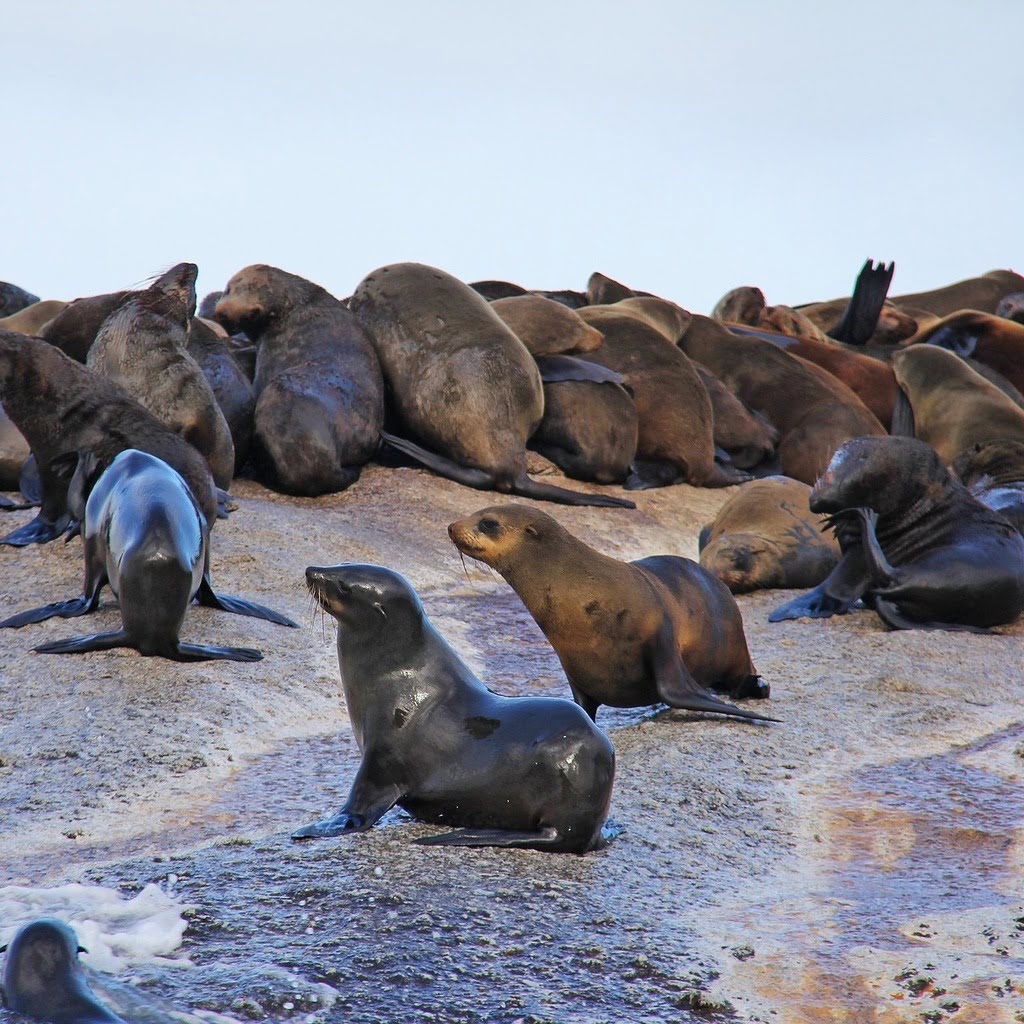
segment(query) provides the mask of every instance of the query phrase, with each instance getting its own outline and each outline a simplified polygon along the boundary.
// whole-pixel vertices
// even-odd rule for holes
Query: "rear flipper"
[[[43,487],[38,464],[34,454],[30,454],[22,466],[19,478],[19,490],[25,501],[29,503],[26,507],[34,507],[41,504],[43,497]]]
[[[695,680],[680,657],[671,627],[663,626],[658,632],[649,655],[650,668],[654,676],[657,693],[662,701],[673,708],[722,714],[760,721],[780,721],[732,705],[719,699]]]
[[[381,438],[395,448],[420,462],[440,475],[469,487],[482,490],[495,490],[497,482],[493,474],[459,464],[445,457],[429,451],[412,442],[382,431]],[[521,496],[571,505],[635,508],[635,504],[627,500],[603,495],[595,495],[572,491],[551,485],[538,483],[524,474],[512,481],[511,491]]]
[[[910,629],[934,631],[958,631],[983,634],[991,634],[991,630],[987,628],[955,623],[931,622],[920,622],[912,619],[905,615],[895,603],[877,596],[874,604],[875,610],[885,625],[894,630]]]
[[[208,573],[205,572],[196,596],[200,605],[232,613],[264,619],[285,626],[297,628],[297,624],[289,618],[266,607],[238,598],[216,594],[211,587]]]
[[[31,522],[20,527],[1,539],[0,543],[12,546],[27,546],[33,544],[41,544],[50,542],[61,536],[66,530],[70,522],[70,517],[66,515],[62,516],[55,522],[47,518],[41,512]]]
[[[259,650],[249,648],[196,645],[179,642],[177,650],[172,652],[168,652],[166,656],[171,660],[183,662],[214,660],[225,660],[243,662],[253,662],[262,660],[263,656]]]
[[[49,654],[73,654],[107,650],[124,647],[134,647],[124,629],[117,631],[88,635],[46,643],[33,648],[34,652]]]
[[[0,622],[0,628],[19,628],[26,625],[45,621],[53,617],[68,618],[82,616],[94,610],[98,600],[98,591],[95,600],[84,595],[67,601],[53,603],[16,614]]]
[[[238,506],[230,494],[221,488],[215,488],[217,503],[217,517],[221,519],[227,519],[230,513],[236,511]]]
[[[38,503],[28,501],[16,502],[0,494],[0,510],[7,511],[21,511],[36,507]]]
[[[865,263],[857,279],[853,293],[849,302],[835,326],[825,333],[833,339],[853,345],[865,345],[875,332],[894,272],[894,262],[887,265],[880,262],[876,268],[870,258]]]
[[[534,848],[543,848],[565,841],[556,829],[548,827],[534,831],[514,831],[495,829],[461,829],[433,836],[417,838],[414,844],[426,846],[477,847]]]
[[[713,464],[711,474],[703,481],[702,486],[708,488],[712,488],[736,485],[749,481],[753,478],[751,474],[738,469],[730,463],[722,463],[716,460]]]

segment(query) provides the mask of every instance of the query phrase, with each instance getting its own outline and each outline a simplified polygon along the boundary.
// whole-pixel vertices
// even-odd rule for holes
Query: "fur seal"
[[[115,292],[75,299],[38,331],[38,336],[56,346],[77,362],[85,363],[91,346],[104,321],[120,306],[136,293],[128,289]]]
[[[216,306],[216,319],[233,330],[242,330],[258,344],[255,382],[254,455],[274,485],[287,493],[310,497],[344,490],[358,479],[363,465],[376,453],[384,415],[384,393],[381,369],[372,344],[351,312],[321,286],[275,267],[259,264],[246,267],[231,278]]]
[[[916,628],[977,631],[1013,621],[1024,608],[1024,539],[1004,518],[981,504],[953,479],[933,447],[909,437],[858,438],[842,446],[811,492],[810,511],[830,515],[843,554],[839,564],[820,586],[772,611],[769,621],[805,617],[826,617],[847,612],[862,597],[892,629]]]
[[[124,1020],[105,1007],[90,990],[77,954],[88,951],[79,944],[74,931],[62,921],[50,918],[39,918],[23,926],[0,951],[6,953],[3,976],[4,1002],[9,1010],[37,1020],[54,1024],[125,1024]]]
[[[592,351],[602,344],[601,332],[586,323],[576,312],[553,300],[535,295],[522,295],[490,301],[491,307],[526,347],[533,357],[553,356],[563,354],[582,354]]]
[[[714,429],[713,438],[716,448],[725,451],[733,465],[742,470],[750,470],[773,457],[778,439],[778,432],[763,416],[751,410],[711,372],[696,361],[694,367],[707,392],[712,405]]]
[[[621,374],[632,392],[638,415],[638,439],[634,471],[626,485],[633,488],[657,487],[686,482],[694,486],[714,487],[727,486],[748,479],[747,475],[715,462],[713,409],[707,392],[690,360],[658,331],[633,316],[603,308],[586,307],[579,311],[582,318],[602,332],[605,340],[600,348],[588,354],[588,359]]]
[[[346,803],[336,815],[294,832],[295,840],[366,831],[396,803],[420,820],[461,827],[456,831],[418,841],[426,845],[523,847],[550,851],[583,853],[600,845],[614,777],[614,751],[607,737],[571,702],[556,698],[509,698],[495,694],[481,683],[427,619],[417,594],[400,574],[380,566],[350,564],[306,569],[307,584],[316,601],[338,622],[338,659],[347,705],[362,761]]]
[[[987,507],[1003,515],[1019,532],[1024,533],[1024,441],[1002,439],[973,445],[959,454],[950,467],[952,472],[977,500]]]
[[[67,482],[50,465],[57,456],[92,449],[104,466],[126,448],[138,448],[165,461],[184,477],[209,526],[217,516],[217,497],[207,462],[194,447],[170,430],[115,383],[92,372],[46,341],[0,330],[0,398],[8,415],[27,441],[38,462],[42,491],[40,512],[36,519],[0,540],[0,544],[23,545],[50,541],[63,533],[71,523],[67,510]]]
[[[695,314],[679,344],[682,350],[713,373],[752,410],[764,416],[779,432],[780,439],[776,450],[783,474],[812,485],[827,465],[835,450],[852,437],[885,434],[885,428],[848,388],[825,371],[804,362],[759,337],[737,336],[720,322]]]
[[[638,422],[636,407],[622,377],[603,366],[564,356],[537,357],[544,390],[544,416],[528,445],[553,462],[569,477],[606,484],[625,482],[637,450]]]
[[[593,272],[589,278],[586,291],[587,306],[614,304],[624,299],[647,293],[640,293],[617,281],[599,272]]]
[[[389,434],[383,435],[392,445],[438,473],[467,486],[504,491],[565,504],[633,507],[633,503],[609,496],[578,493],[529,479],[526,470],[526,444],[543,417],[543,393],[541,377],[528,350],[485,300],[465,284],[441,270],[419,264],[405,263],[382,267],[365,277],[353,294],[350,308],[373,339],[399,420],[427,447]]]
[[[202,605],[295,627],[295,622],[269,609],[237,598],[218,596],[212,589],[209,574],[209,531],[185,480],[164,461],[132,448],[118,454],[104,471],[91,451],[77,458],[68,493],[69,510],[81,524],[86,572],[82,596],[16,614],[0,623],[0,628],[16,628],[56,617],[78,617],[96,611],[103,586],[109,584],[119,602],[123,626],[120,630],[46,643],[33,649],[42,653],[77,653],[131,646],[145,656],[160,656],[177,661],[221,660],[256,661],[263,657],[254,649],[192,645],[179,641],[179,631],[193,597]],[[67,456],[58,467],[71,473],[71,459]]]
[[[732,324],[742,324],[755,327],[760,325],[760,317],[767,304],[763,290],[754,286],[740,286],[729,290],[715,305],[710,315],[715,320]]]
[[[821,533],[825,519],[809,512],[808,502],[811,489],[807,484],[782,476],[772,476],[749,482],[741,486],[720,509],[713,522],[700,530],[699,545],[701,566],[719,579],[735,594],[761,589],[806,589],[820,584],[837,565],[840,555],[838,543],[830,533]]]
[[[1002,298],[996,308],[995,315],[1001,318],[1008,319],[1020,324],[1024,324],[1024,292],[1014,292]]]
[[[0,282],[0,316],[8,316],[14,314],[27,307],[40,301],[39,297],[13,284],[5,282]]]
[[[39,331],[64,309],[69,303],[58,300],[42,300],[28,306],[16,313],[0,319],[0,329],[9,330],[30,335],[37,335]]]
[[[195,447],[206,458],[216,485],[227,490],[234,474],[235,454],[230,430],[203,371],[187,350],[191,319],[195,309],[195,283],[199,268],[193,263],[179,263],[155,280],[149,288],[131,295],[104,320],[86,356],[86,366],[116,382],[164,424]]]
[[[496,569],[515,590],[552,645],[567,676],[574,699],[594,719],[599,706],[634,707],[663,703],[673,707],[769,721],[765,717],[717,699],[706,687],[722,690],[736,697],[767,697],[770,689],[759,678],[750,659],[739,609],[725,586],[690,559],[663,555],[628,563],[603,555],[574,537],[549,515],[523,505],[490,506],[449,526],[449,535],[459,551]]]
[[[598,307],[632,315],[662,333],[671,344],[676,345],[689,323],[692,314],[671,301],[654,296],[639,295],[623,299],[608,306]]]
[[[893,359],[893,369],[903,396],[893,427],[893,433],[915,437],[932,445],[947,465],[962,452],[976,443],[999,439],[1024,439],[1024,411],[999,389],[951,352],[931,345],[916,345],[897,353]]]

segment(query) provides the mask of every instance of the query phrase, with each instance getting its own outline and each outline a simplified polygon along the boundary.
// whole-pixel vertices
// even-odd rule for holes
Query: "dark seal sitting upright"
[[[820,586],[771,612],[770,621],[804,617],[827,617],[848,612],[861,597],[891,629],[944,629],[977,631],[1013,621],[1024,608],[1024,539],[1004,518],[985,507],[952,478],[937,453],[928,444],[911,438],[860,438],[843,445],[811,492],[810,511],[831,515],[843,554],[839,565]]]
[[[125,1024],[124,1020],[99,1002],[90,989],[78,958],[78,953],[87,951],[78,942],[74,932],[68,925],[57,919],[39,918],[23,926],[0,952],[6,952],[3,976],[4,1005],[10,1010],[49,1024]]]
[[[14,615],[0,623],[0,628],[24,626],[58,616],[71,619],[96,610],[103,585],[109,584],[119,602],[123,626],[121,630],[46,643],[34,649],[42,653],[76,653],[131,646],[146,656],[160,656],[177,661],[222,660],[253,661],[262,659],[260,652],[246,648],[202,646],[179,642],[179,631],[193,596],[203,605],[292,626],[296,623],[269,609],[235,598],[216,595],[209,579],[209,537],[207,525],[184,479],[166,463],[143,452],[131,449],[121,452],[104,471],[91,451],[79,456],[68,491],[69,510],[82,525],[85,577],[82,596]],[[60,465],[70,471],[69,458]]]
[[[292,495],[311,496],[342,491],[358,479],[362,467],[377,451],[384,413],[383,383],[379,363],[369,339],[348,309],[319,285],[267,265],[251,265],[232,276],[216,305],[216,319],[233,331],[242,330],[258,344],[255,381],[256,396],[254,456],[275,486]]]
[[[3,538],[0,543],[15,545],[47,542],[62,534],[70,524],[67,507],[67,478],[54,471],[53,460],[88,449],[94,452],[105,467],[120,451],[135,447],[165,461],[184,478],[210,528],[217,516],[217,498],[207,462],[193,446],[169,429],[115,383],[87,369],[47,342],[0,330],[0,398],[9,417],[25,437],[37,459],[42,491],[40,512],[36,519]]]
[[[389,443],[445,477],[471,487],[497,490],[565,504],[634,507],[632,502],[609,496],[580,493],[531,480],[526,471],[526,444],[544,416],[542,380],[528,349],[478,293],[444,271],[420,264],[404,263],[382,267],[365,277],[350,299],[350,308],[373,339],[399,420],[428,447],[386,433]]]
[[[307,585],[318,603],[338,621],[338,658],[349,716],[363,758],[345,805],[336,815],[295,832],[295,840],[366,831],[396,803],[419,819],[462,829],[419,841],[430,845],[527,847],[555,852],[583,853],[600,845],[614,777],[614,752],[610,742],[573,703],[555,698],[508,698],[495,694],[480,682],[430,623],[414,590],[400,574],[379,566],[351,564],[306,570]]]
[[[449,535],[460,551],[496,569],[516,591],[554,648],[566,674],[575,700],[593,719],[599,706],[638,707],[662,702],[672,707],[765,720],[762,716],[714,698],[707,687],[723,690],[737,697],[767,697],[770,689],[758,678],[749,655],[739,609],[727,588],[693,561],[676,556],[655,556],[628,563],[603,555],[571,535],[551,517],[526,506],[506,505],[487,508],[449,526]]]

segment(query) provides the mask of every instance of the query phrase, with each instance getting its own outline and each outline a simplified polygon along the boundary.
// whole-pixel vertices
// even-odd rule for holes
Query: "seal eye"
[[[484,518],[479,521],[478,528],[483,534],[493,535],[497,534],[500,528],[498,521],[492,518]]]

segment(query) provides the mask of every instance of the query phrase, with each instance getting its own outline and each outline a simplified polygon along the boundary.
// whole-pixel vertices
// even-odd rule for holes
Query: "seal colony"
[[[284,269],[250,263],[196,309],[196,264],[178,263],[142,289],[43,302],[13,286],[0,335],[0,464],[10,512],[39,504],[38,515],[3,538],[7,546],[70,540],[53,558],[83,558],[83,594],[26,611],[6,610],[6,629],[92,613],[107,582],[118,599],[121,629],[38,644],[39,653],[104,653],[120,647],[174,661],[259,659],[257,649],[182,643],[179,632],[191,603],[293,626],[281,613],[215,592],[209,579],[217,518],[233,505],[227,489],[235,475],[250,475],[295,499],[333,493],[337,506],[358,513],[362,466],[402,456],[463,486],[554,504],[599,506],[643,534],[643,520],[623,488],[735,487],[700,539],[700,564],[669,545],[627,562],[589,546],[535,504],[491,504],[446,526],[457,551],[495,569],[519,596],[557,655],[572,699],[503,696],[488,689],[430,622],[402,567],[351,563],[305,569],[306,586],[319,608],[338,624],[338,665],[360,761],[342,809],[293,833],[298,841],[370,830],[394,805],[447,831],[416,840],[427,846],[511,848],[586,855],[606,844],[615,770],[614,745],[597,723],[599,707],[666,706],[730,719],[735,743],[751,742],[785,718],[786,680],[760,678],[748,647],[738,595],[757,588],[811,589],[782,602],[769,619],[825,618],[866,609],[883,629],[996,630],[1024,612],[1024,347],[1020,323],[1024,277],[995,271],[943,289],[887,298],[895,266],[867,261],[848,299],[769,308],[760,288],[731,289],[709,317],[596,272],[584,288],[532,289],[494,279],[468,285],[441,270],[417,263],[388,264],[366,275],[346,300]],[[4,968],[9,998],[22,999],[47,975],[48,1001],[15,1006],[44,1019],[115,1021],[82,983],[73,935],[59,922],[35,922],[13,940]],[[526,470],[531,449],[592,489],[578,491],[535,479]],[[733,702],[769,698],[778,719]],[[244,501],[226,529],[246,530]],[[471,601],[468,619],[490,625]]]

